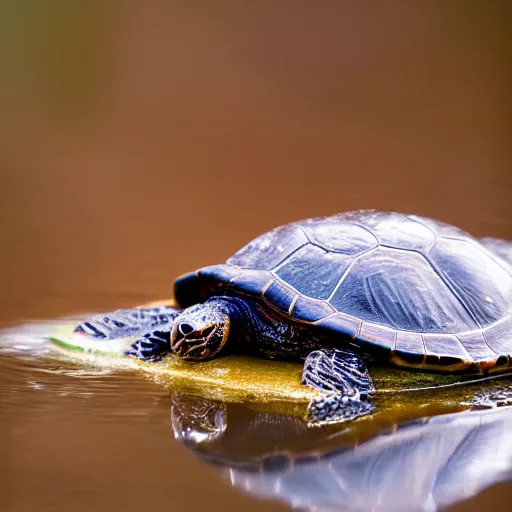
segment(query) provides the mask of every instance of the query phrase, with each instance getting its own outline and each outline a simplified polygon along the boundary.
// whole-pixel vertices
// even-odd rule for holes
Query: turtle
[[[349,421],[372,412],[371,393],[376,391],[367,367],[374,361],[422,371],[484,374],[503,372],[512,366],[512,264],[501,244],[489,239],[485,245],[461,229],[433,219],[410,214],[372,210],[357,210],[326,217],[317,217],[277,227],[249,242],[223,264],[210,265],[178,277],[174,283],[174,296],[178,307],[165,306],[124,310],[97,316],[79,325],[75,332],[104,339],[141,333],[126,354],[151,361],[173,352],[185,360],[200,361],[232,353],[246,353],[268,358],[303,360],[302,384],[315,388],[320,393],[309,403],[308,416],[312,422],[327,423]]]

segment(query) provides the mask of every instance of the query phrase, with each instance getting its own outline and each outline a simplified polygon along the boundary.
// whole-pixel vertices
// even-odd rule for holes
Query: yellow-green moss
[[[129,345],[130,339],[110,345],[101,341],[96,350],[81,339],[74,338],[72,332],[73,326],[62,326],[50,339],[63,348],[75,350],[74,355],[68,350],[64,352],[69,356],[82,359],[93,351],[94,363],[109,366],[135,368],[163,386],[212,399],[228,402],[243,402],[257,408],[275,412],[303,415],[310,399],[316,395],[316,391],[300,384],[302,365],[297,363],[272,361],[244,356],[229,356],[204,362],[186,362],[171,354],[159,363],[149,363],[119,356],[123,348]],[[458,410],[468,406],[463,404],[470,401],[477,391],[489,383],[417,391],[418,388],[433,388],[459,382],[463,378],[459,375],[447,375],[380,366],[369,367],[377,391],[371,398],[377,408],[379,417],[386,422],[394,423],[398,420]]]

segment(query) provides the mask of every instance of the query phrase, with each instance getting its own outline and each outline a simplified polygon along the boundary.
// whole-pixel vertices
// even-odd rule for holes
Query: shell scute
[[[379,325],[372,324],[367,322],[363,322],[359,333],[358,338],[369,343],[378,345],[391,351],[394,349],[396,335],[396,331]]]
[[[373,212],[373,214],[367,215],[361,215],[359,219],[355,218],[352,221],[360,224],[373,232],[380,244],[392,247],[408,250],[423,252],[427,252],[434,243],[436,239],[436,233],[425,224],[416,219],[409,216],[393,212]]]
[[[242,248],[230,258],[227,260],[227,264],[247,268],[269,270],[276,266],[291,253],[307,243],[308,239],[301,229],[292,225],[286,225],[275,229],[256,238]]]
[[[481,330],[457,334],[457,337],[460,341],[466,350],[471,356],[475,362],[484,361],[495,361],[498,356],[487,344]]]
[[[378,241],[372,232],[358,225],[346,222],[340,222],[339,217],[336,216],[328,218],[311,219],[308,221],[295,224],[303,228],[311,242],[329,251],[338,252],[352,256],[363,253],[374,248],[378,245]]]
[[[359,319],[353,317],[342,313],[336,313],[327,317],[326,317],[315,323],[317,326],[328,329],[330,331],[341,332],[352,338],[357,337],[362,323]]]
[[[473,359],[456,336],[448,334],[436,335],[438,334],[423,334],[423,341],[425,349],[427,355],[448,356],[459,360],[472,362]]]
[[[510,314],[508,317],[488,327],[483,331],[487,345],[498,354],[503,355],[512,355],[512,317]]]
[[[352,256],[329,252],[311,244],[307,244],[295,252],[288,258],[281,263],[278,269],[273,271],[279,278],[294,288],[303,295],[316,299],[324,300],[329,297],[353,260]]]
[[[256,296],[261,294],[267,284],[274,279],[272,275],[269,271],[248,269],[243,269],[243,271],[239,272],[237,276],[231,280],[229,286],[239,292],[242,293]]]
[[[296,295],[295,291],[289,287],[277,281],[273,281],[263,292],[263,298],[271,304],[277,309],[283,313],[287,314]]]
[[[412,332],[398,331],[397,333],[395,345],[395,356],[402,360],[407,364],[421,364],[425,358],[425,350],[423,340],[421,334]]]
[[[512,293],[512,276],[503,268],[499,265],[483,250],[466,241],[439,239],[430,253],[433,262],[439,270],[447,285],[460,300],[481,328],[488,325],[503,317],[509,304]]]
[[[468,315],[463,306],[447,287],[441,278],[432,268],[428,261],[418,253],[380,247],[356,261],[340,286],[329,301],[337,310],[373,323],[381,324],[399,330],[419,332],[457,332],[475,329],[479,326]]]
[[[299,295],[296,300],[290,312],[291,315],[299,320],[309,322],[315,322],[331,314],[335,313],[335,309],[326,302],[324,301],[311,301]]]
[[[469,241],[473,241],[477,242],[477,240],[468,233],[461,229],[455,226],[433,219],[425,217],[414,215],[408,215],[408,217],[421,223],[428,227],[439,237],[443,237],[453,239],[464,240]]]

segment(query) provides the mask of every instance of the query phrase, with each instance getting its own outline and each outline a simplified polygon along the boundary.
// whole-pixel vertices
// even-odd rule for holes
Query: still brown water
[[[34,319],[53,319],[73,314],[128,306],[169,295],[174,276],[206,264],[221,262],[248,240],[274,226],[298,219],[361,208],[407,211],[453,223],[477,236],[497,236],[512,239],[510,107],[510,7],[507,2],[483,2],[470,5],[440,2],[400,2],[316,5],[298,2],[211,5],[201,2],[73,2],[3,2],[0,8],[0,46],[2,74],[0,89],[0,242],[1,326],[16,326]],[[46,353],[32,336],[18,338],[0,354],[1,413],[0,506],[4,510],[137,510],[155,508],[171,510],[288,510],[285,505],[248,496],[173,438],[170,415],[172,397],[163,388],[129,371],[106,372],[63,363]],[[509,508],[512,485],[500,484],[452,508],[457,511]]]

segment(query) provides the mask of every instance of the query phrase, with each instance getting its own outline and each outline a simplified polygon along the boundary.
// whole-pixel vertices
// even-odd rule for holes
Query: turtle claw
[[[97,339],[108,339],[108,336],[102,331],[98,329],[94,326],[92,322],[83,322],[76,327],[74,331],[76,333],[85,334],[83,335],[91,336]]]
[[[320,391],[319,395],[312,399],[308,407],[307,420],[312,424],[319,424],[340,423],[352,420],[372,412],[375,407],[368,401],[368,395],[375,389],[366,367],[360,356],[352,351],[333,349],[322,349],[310,353],[305,361],[302,379],[302,383]]]
[[[155,362],[161,360],[166,353],[170,352],[170,331],[152,331],[144,336],[145,337],[140,338],[131,344],[132,350],[125,351],[125,355],[129,356],[133,356],[145,361]]]
[[[308,407],[307,414],[307,421],[313,425],[319,425],[335,423],[341,423],[353,420],[359,417],[373,412],[375,408],[371,403],[363,398],[357,393],[353,396],[346,396],[336,393],[322,395],[311,400]]]
[[[125,351],[124,354],[126,356],[133,357],[142,360],[150,362],[154,362],[160,360],[163,356],[155,354],[150,347],[145,347],[141,341],[143,340],[139,340],[131,345],[132,350]]]

